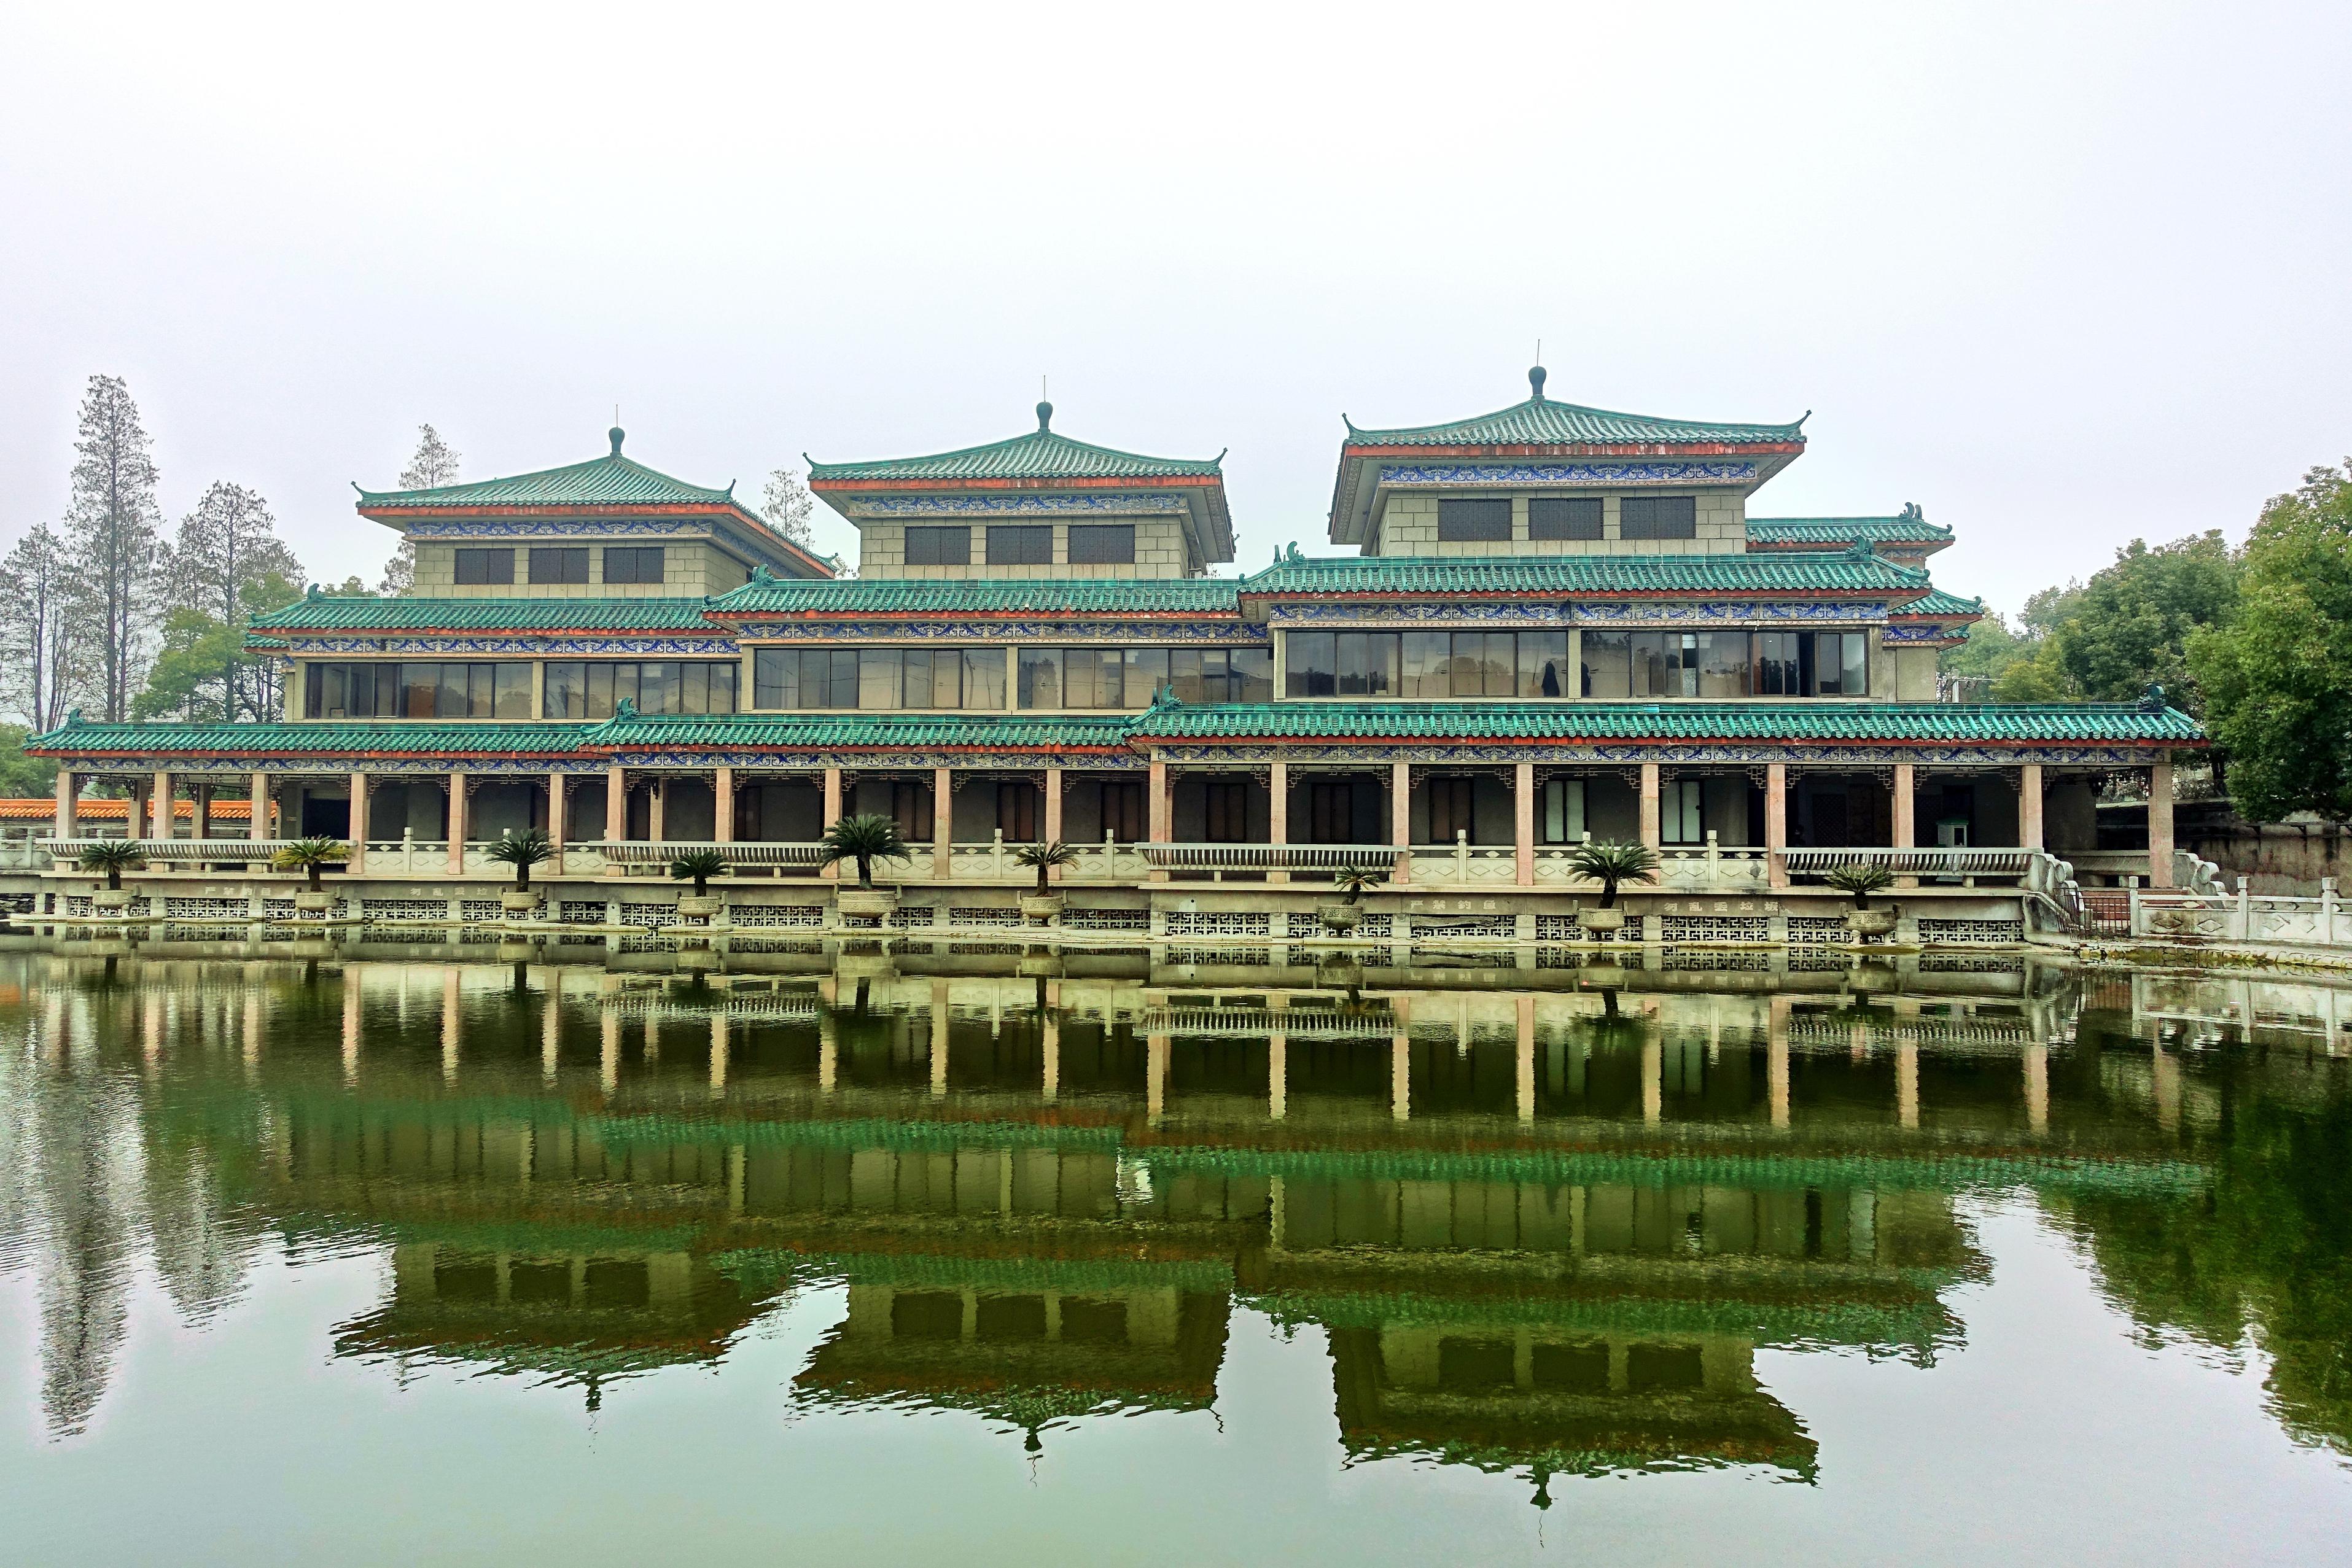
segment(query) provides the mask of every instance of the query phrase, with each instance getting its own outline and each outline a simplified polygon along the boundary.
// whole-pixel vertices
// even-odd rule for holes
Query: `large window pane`
[[[1511,501],[1507,497],[1496,498],[1442,498],[1439,503],[1438,537],[1442,542],[1482,542],[1508,541],[1512,536]]]
[[[712,666],[698,662],[679,664],[679,711],[689,714],[707,714],[709,710],[709,678]]]
[[[824,706],[838,709],[855,709],[858,705],[859,675],[859,657],[855,650],[812,650],[816,657],[824,661],[826,673]],[[804,690],[813,684],[803,675]]]
[[[1453,640],[1453,695],[1459,697],[1510,696],[1514,689],[1516,659],[1512,632],[1454,632]]]
[[[586,686],[587,697],[585,716],[590,719],[611,718],[615,709],[614,685],[614,666],[609,664],[597,664],[588,666]]]
[[[1202,678],[1203,651],[1180,647],[1171,651],[1170,656],[1170,689],[1178,701],[1196,705],[1205,700],[1202,695]]]
[[[1286,639],[1287,656],[1286,695],[1293,698],[1330,696],[1336,695],[1337,635],[1331,632],[1291,632]]]
[[[494,666],[493,702],[493,716],[501,719],[528,719],[530,716],[530,665],[520,663],[503,663]]]
[[[1336,694],[1357,696],[1394,696],[1400,684],[1399,634],[1391,632],[1343,632],[1336,635]]]
[[[1135,531],[1132,524],[1108,524],[1085,525],[1072,524],[1068,535],[1068,559],[1070,564],[1132,564],[1135,559]]]
[[[932,693],[933,653],[929,650],[907,650],[903,655],[901,706],[909,710],[928,709],[936,706]]]
[[[1755,633],[1753,691],[1757,695],[1794,696],[1803,695],[1798,644],[1801,633],[1783,632],[1769,632]]]
[[[514,550],[510,548],[459,548],[454,550],[454,578],[457,585],[511,585],[514,580]]]
[[[682,674],[680,665],[677,661],[647,662],[641,666],[640,688],[642,696],[641,707],[644,711],[667,715],[686,712],[682,698]]]
[[[1124,651],[1123,706],[1129,708],[1139,708],[1150,705],[1168,685],[1171,651],[1167,649],[1130,648]]]
[[[1691,539],[1696,538],[1695,497],[1685,497],[1631,496],[1621,499],[1620,538],[1630,539]]]
[[[1272,653],[1270,648],[1241,648],[1228,651],[1227,661],[1230,673],[1227,700],[1237,703],[1261,704],[1273,701],[1274,694]]]
[[[1631,636],[1629,632],[1586,631],[1580,636],[1580,686],[1583,696],[1604,699],[1620,699],[1632,696]]]
[[[714,664],[709,666],[709,712],[715,714],[733,714],[737,708],[737,695],[740,669],[738,664],[730,662]]]
[[[962,706],[969,710],[1003,711],[1006,706],[1006,659],[1003,648],[982,648],[963,652],[961,658]]]
[[[585,717],[585,664],[578,661],[558,661],[546,664],[542,701],[543,714],[550,719],[580,719]]]
[[[1748,695],[1748,654],[1749,634],[1744,631],[1720,631],[1696,633],[1697,695],[1704,698],[1730,698]]]
[[[905,531],[905,558],[907,565],[939,566],[967,566],[971,560],[971,530],[969,527],[909,525]]]
[[[1024,648],[1019,653],[1017,701],[1021,708],[1057,708],[1062,706],[1061,650],[1055,648]]]
[[[642,689],[641,665],[634,662],[615,664],[614,667],[614,698],[615,712],[623,703],[630,704],[640,714],[645,711]]]
[[[987,557],[989,565],[1045,565],[1053,563],[1053,525],[999,525],[987,528]]]
[[[607,546],[604,551],[604,581],[612,584],[661,584],[665,579],[665,548],[660,546],[644,547]]]
[[[1599,497],[1532,497],[1528,504],[1528,538],[1533,540],[1600,540],[1603,536],[1603,502]]]
[[[369,667],[373,679],[374,695],[373,713],[376,717],[396,717],[402,710],[402,695],[400,680],[401,667],[395,664],[383,664]]]
[[[529,552],[530,580],[533,584],[585,584],[589,580],[590,551],[587,547],[532,547]]]
[[[1401,695],[1412,700],[1444,699],[1451,696],[1451,633],[1418,631],[1402,634],[1402,667]]]
[[[305,717],[342,717],[347,710],[347,667],[340,664],[310,664],[306,669],[304,708]]]
[[[1570,695],[1570,679],[1567,667],[1567,632],[1526,632],[1517,634],[1518,695],[1534,698],[1562,697]]]
[[[900,706],[903,678],[903,657],[898,649],[866,649],[857,652],[857,708],[876,710],[896,710]]]
[[[791,650],[760,648],[753,653],[753,707],[761,710],[780,709],[793,706],[797,698],[798,676],[797,661]]]

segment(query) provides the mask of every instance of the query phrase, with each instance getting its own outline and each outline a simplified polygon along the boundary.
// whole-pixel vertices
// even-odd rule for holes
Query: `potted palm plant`
[[[1895,878],[1885,865],[1874,862],[1851,862],[1833,867],[1824,874],[1823,881],[1829,885],[1852,896],[1854,909],[1845,917],[1849,931],[1864,943],[1894,931],[1897,915],[1893,909],[1872,910],[1867,907],[1868,896],[1890,887]]]
[[[298,892],[295,902],[298,911],[318,913],[331,909],[333,900],[320,880],[322,867],[341,863],[349,858],[350,845],[338,839],[313,836],[294,841],[283,846],[272,855],[271,866],[281,871],[300,871],[306,873],[306,886]]]
[[[143,853],[134,839],[100,840],[83,845],[76,858],[79,870],[105,876],[105,885],[92,893],[92,908],[99,911],[120,911],[129,908],[132,893],[121,886],[121,872],[143,865]]]
[[[510,915],[530,915],[541,903],[541,894],[530,887],[530,869],[553,858],[555,850],[547,833],[536,828],[501,836],[487,852],[488,858],[495,862],[512,865],[516,873],[514,888],[500,894],[502,911]]]
[[[728,865],[724,855],[717,849],[698,849],[682,853],[670,862],[669,872],[673,879],[692,882],[692,893],[679,896],[677,909],[681,916],[708,920],[718,915],[720,900],[709,892],[709,884],[710,877],[725,873]]]
[[[842,889],[836,899],[841,915],[887,918],[897,908],[898,894],[896,888],[877,889],[872,880],[873,866],[876,860],[908,862],[912,855],[893,818],[876,813],[844,817],[826,828],[821,841],[823,866],[854,862],[856,871],[856,887]]]
[[[1325,902],[1317,905],[1318,917],[1327,929],[1335,933],[1353,931],[1360,925],[1362,914],[1360,900],[1365,892],[1378,885],[1383,878],[1379,872],[1362,866],[1349,865],[1337,871],[1334,875],[1334,889],[1343,896],[1337,902]]]
[[[1658,852],[1645,844],[1587,841],[1573,847],[1567,858],[1568,867],[1577,877],[1599,883],[1602,893],[1597,907],[1577,911],[1579,927],[1597,935],[1615,933],[1622,928],[1625,917],[1616,903],[1621,884],[1654,882],[1659,863]]]
[[[1071,866],[1079,860],[1079,852],[1074,846],[1057,841],[1021,845],[1013,854],[1016,863],[1036,871],[1036,891],[1021,898],[1019,906],[1024,919],[1051,925],[1058,921],[1066,905],[1066,896],[1052,891],[1048,880],[1053,868]]]

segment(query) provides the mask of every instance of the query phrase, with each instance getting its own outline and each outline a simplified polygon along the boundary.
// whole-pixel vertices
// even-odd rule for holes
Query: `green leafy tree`
[[[79,413],[70,500],[62,539],[68,560],[68,605],[76,639],[90,650],[92,696],[103,719],[117,723],[126,717],[143,682],[143,657],[152,615],[161,520],[157,494],[159,476],[139,409],[121,378],[91,376]]]
[[[23,748],[30,732],[25,726],[0,723],[0,797],[17,799],[47,796],[54,793],[58,766],[55,760],[26,756]]]
[[[398,487],[404,489],[433,488],[458,483],[461,455],[447,444],[429,423],[419,425],[417,448],[397,479]],[[407,593],[414,588],[415,559],[415,543],[404,532],[394,556],[387,562],[377,591],[387,597]]]
[[[2239,563],[2218,529],[2151,549],[2137,538],[2117,552],[2116,561],[2085,582],[2045,590],[2030,600],[2020,622],[2026,648],[2000,670],[1991,687],[1994,699],[2004,702],[2137,701],[2152,684],[2164,685],[2170,699],[2192,713],[2201,711],[2201,697],[2185,653],[2191,635],[2227,618],[2238,598]]]
[[[2315,467],[2299,489],[2268,503],[2243,551],[2243,580],[2233,616],[2191,639],[2189,660],[2205,695],[2211,731],[2228,756],[2231,795],[2243,816],[2271,821],[2302,809],[2336,819],[2352,814],[2352,460],[2341,468]]]
[[[165,645],[172,646],[172,618],[182,611],[195,610],[236,633],[235,643],[215,650],[220,656],[209,682],[211,705],[225,722],[265,722],[278,718],[282,703],[276,660],[249,658],[242,645],[242,632],[251,614],[292,601],[304,573],[300,562],[276,533],[274,517],[262,496],[241,486],[217,481],[207,487],[195,507],[180,522],[175,538],[163,553],[159,575],[166,590]]]
[[[161,647],[144,689],[133,706],[132,717],[142,719],[168,716],[201,722],[229,723],[269,722],[278,717],[282,689],[272,665],[275,654],[246,648],[245,616],[290,603],[300,595],[288,580],[274,572],[247,584],[240,597],[242,614],[228,622],[197,604],[177,603],[164,615]]]

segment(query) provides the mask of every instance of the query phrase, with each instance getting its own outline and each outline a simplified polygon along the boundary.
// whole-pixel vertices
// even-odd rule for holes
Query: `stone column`
[[[464,872],[464,852],[467,828],[467,773],[454,770],[447,779],[448,797],[446,816],[447,834],[447,870],[453,876]]]
[[[1269,845],[1285,845],[1288,843],[1288,816],[1289,785],[1288,764],[1283,760],[1270,764],[1269,785]],[[1287,883],[1291,879],[1287,869],[1270,869],[1267,878],[1268,883]]]
[[[257,770],[250,777],[248,841],[267,840],[272,837],[269,811],[271,793],[269,775]]]
[[[1907,1042],[1898,1045],[1896,1052],[1897,1121],[1904,1129],[1916,1131],[1920,1124],[1918,1070],[1918,1048],[1916,1043]]]
[[[549,775],[548,787],[549,838],[552,853],[549,863],[551,871],[561,873],[567,832],[568,775],[554,770]]]
[[[946,883],[952,877],[952,772],[949,768],[937,768],[933,776],[933,876],[935,881]]]
[[[842,770],[835,766],[823,769],[823,799],[821,826],[826,830],[841,819],[843,811],[843,795]],[[835,862],[822,868],[820,874],[825,880],[838,881],[842,873],[840,862]]]
[[[368,777],[363,771],[355,769],[350,775],[349,831],[352,848],[347,863],[348,873],[355,875],[364,873],[368,808]],[[200,834],[209,815],[208,800],[198,804],[198,823]]]
[[[1916,779],[1915,764],[1903,763],[1893,766],[1892,804],[1892,846],[1902,850],[1915,847],[1916,842]]]
[[[1412,865],[1410,801],[1411,767],[1407,761],[1398,761],[1391,764],[1391,842],[1398,848],[1397,870],[1393,880],[1400,884],[1410,883]]]
[[[626,841],[626,779],[625,768],[616,763],[609,767],[606,773],[605,824],[604,837],[607,841],[618,842]]]
[[[2147,812],[2149,849],[2149,886],[2166,889],[2174,885],[2172,861],[2175,842],[2172,766],[2168,761],[2152,766],[2149,775],[2149,801]]]
[[[1790,1062],[1789,1033],[1792,1011],[1792,999],[1787,993],[1775,993],[1768,1001],[1768,1096],[1771,1126],[1783,1131],[1790,1125]]]
[[[174,781],[171,770],[159,768],[154,771],[152,800],[152,814],[150,832],[155,839],[169,840],[174,835]]]
[[[2018,777],[2018,816],[2021,844],[2031,851],[2043,848],[2043,809],[2042,768],[2038,764],[2021,765]]]
[[[1517,1120],[1522,1123],[1532,1123],[1536,1110],[1535,997],[1523,994],[1516,998],[1516,1104]]]
[[[667,779],[656,774],[650,781],[649,817],[649,841],[657,843],[666,841],[666,805]]]
[[[2048,1050],[2045,1045],[2037,1044],[2027,1048],[2024,1053],[2024,1089],[2030,1130],[2037,1134],[2047,1133],[2049,1124]]]
[[[1059,842],[1063,837],[1063,769],[1057,766],[1048,766],[1045,770],[1042,833],[1045,843]],[[1050,869],[1049,881],[1057,883],[1063,879],[1065,868],[1055,867]]]
[[[1391,1035],[1391,1118],[1400,1124],[1410,1119],[1410,1037],[1401,1020]]]
[[[1534,886],[1535,822],[1536,789],[1533,764],[1520,763],[1514,766],[1515,843],[1516,847],[1516,883],[1522,888]]]
[[[192,839],[200,841],[211,840],[213,785],[207,780],[200,780],[192,785]]]
[[[1269,1054],[1268,1084],[1270,1119],[1277,1121],[1283,1120],[1286,1113],[1286,1032],[1278,1029],[1269,1033]]]
[[[1776,888],[1788,887],[1789,882],[1783,853],[1787,846],[1787,768],[1785,764],[1772,762],[1766,768],[1765,839],[1768,852],[1769,884]]]
[[[71,839],[76,835],[78,794],[81,778],[69,768],[60,768],[57,776],[54,833],[58,839]]]
[[[719,843],[732,843],[735,840],[735,770],[732,766],[722,765],[716,767],[714,779],[714,841]]]
[[[1640,765],[1639,785],[1640,841],[1654,851],[1662,849],[1663,843],[1661,819],[1661,780],[1659,765],[1654,762],[1645,762]]]

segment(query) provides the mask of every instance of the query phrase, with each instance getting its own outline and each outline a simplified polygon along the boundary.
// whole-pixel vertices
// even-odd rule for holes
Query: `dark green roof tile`
[[[1601,703],[1580,702],[1465,704],[1312,702],[1211,706],[1163,705],[1139,716],[1138,737],[1170,739],[1436,739],[1601,742],[1614,740],[1741,740],[1812,742],[2199,742],[2203,732],[2181,712],[2134,705],[2011,705],[1993,706],[1821,701],[1806,703]]]
[[[1233,615],[1238,612],[1237,582],[1230,579],[870,579],[817,581],[770,580],[756,580],[711,601],[710,613],[721,617],[744,615],[968,614],[1041,616],[1110,614]]]
[[[226,725],[161,723],[74,723],[27,740],[26,747],[47,755],[73,757],[132,756],[159,758],[314,756],[328,759],[393,755],[570,756],[593,726],[531,723],[325,722]]]
[[[1849,552],[1842,554],[1748,554],[1609,555],[1430,558],[1364,557],[1286,559],[1242,580],[1244,595],[1429,595],[1578,593],[1740,593],[1916,591],[1928,585],[1924,570]]]
[[[1976,618],[1983,616],[1984,607],[1981,599],[1965,599],[1941,590],[1935,590],[1927,595],[1902,607],[1898,613],[1907,617]]]
[[[1538,395],[1496,412],[1460,421],[1414,427],[1376,429],[1359,427],[1349,422],[1345,445],[1428,447],[1484,446],[1737,444],[1803,443],[1802,420],[1788,424],[1735,423],[1670,419],[1613,412],[1553,401]]]
[[[1042,428],[1011,439],[931,455],[855,463],[809,464],[811,483],[873,480],[951,483],[959,481],[1147,479],[1203,480],[1220,477],[1222,457],[1205,460],[1166,459],[1131,454],[1082,443]]]
[[[625,716],[597,726],[590,744],[592,749],[639,750],[652,748],[790,750],[814,748],[871,747],[1020,749],[1123,747],[1133,722],[1128,716],[1035,716],[1018,714],[937,715],[849,712],[778,715]]]
[[[1745,531],[1751,544],[1841,549],[1859,538],[1876,544],[1949,545],[1953,537],[1950,528],[1928,523],[1914,509],[1890,517],[1748,517]]]
[[[379,492],[360,491],[362,509],[440,507],[543,507],[717,506],[732,504],[732,485],[717,490],[688,484],[621,455],[619,432],[615,432],[611,454],[582,463],[531,473],[422,489]]]
[[[711,627],[705,618],[706,601],[700,597],[588,598],[389,598],[329,597],[321,594],[253,617],[252,627],[268,632],[310,632],[671,631]]]

